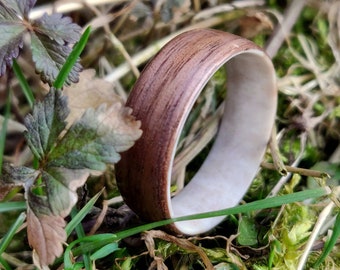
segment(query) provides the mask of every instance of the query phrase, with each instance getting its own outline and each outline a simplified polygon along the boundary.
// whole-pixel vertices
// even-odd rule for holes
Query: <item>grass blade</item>
[[[4,118],[1,129],[0,138],[0,173],[1,175],[2,169],[3,159],[5,147],[7,130],[8,124],[8,120],[10,115],[11,105],[11,92],[9,89],[8,93],[4,111]]]
[[[78,239],[81,239],[86,236],[83,228],[81,223],[80,223],[82,219],[76,218],[80,222],[75,223],[75,230],[77,234]],[[84,266],[86,270],[91,270],[92,268],[92,266],[89,254],[85,253],[84,255],[83,253],[83,258]],[[72,221],[74,217],[76,217],[78,213],[77,212],[76,208],[73,208],[71,212]]]
[[[32,108],[34,103],[35,97],[34,99],[33,93],[22,71],[20,67],[17,63],[15,59],[13,61],[13,65],[12,67],[15,74],[18,80],[22,90],[28,102],[30,107]]]
[[[309,199],[316,199],[329,193],[325,188],[319,188],[317,189],[307,190],[285,195],[267,198],[242,205],[217,211],[210,212],[164,220],[159,221],[146,224],[122,231],[115,234],[107,234],[88,236],[81,239],[78,239],[70,244],[67,248],[64,255],[64,260],[69,259],[69,254],[71,253],[71,249],[78,243],[83,243],[80,247],[75,248],[72,253],[75,257],[86,252],[94,251],[108,244],[139,233],[176,222],[197,219],[207,218],[211,217],[232,215],[241,213],[245,213],[258,210],[276,207],[286,204],[302,201]]]
[[[79,212],[76,212],[75,208],[74,207],[71,213],[72,218],[65,228],[65,230],[67,234],[68,237],[75,228],[78,238],[82,239],[85,235],[81,222],[83,219],[90,211],[102,193],[102,191],[96,194]],[[85,268],[86,269],[92,269],[91,260],[88,254],[86,252],[83,256],[83,260]]]
[[[85,47],[91,31],[91,27],[87,27],[80,39],[78,43],[74,46],[72,51],[66,60],[65,63],[61,69],[55,81],[53,86],[57,89],[61,89],[63,87],[64,83],[68,76],[72,68],[78,59],[80,55]]]
[[[80,224],[83,219],[90,211],[102,193],[103,192],[99,192],[92,198],[89,201],[80,211],[73,216],[71,221],[69,222],[65,228],[65,230],[67,234],[68,237],[71,233],[76,227],[76,226]]]
[[[3,266],[3,269],[7,270],[11,270],[12,269],[5,259],[0,256],[0,266]]]
[[[340,237],[340,212],[338,212],[337,215],[335,223],[334,222],[333,232],[329,240],[330,241],[327,241],[322,252],[322,253],[318,259],[315,263],[313,267],[314,268],[318,268],[320,265],[326,258],[332,250],[336,243],[338,238]]]
[[[26,202],[22,201],[18,201],[20,202],[1,202],[0,205],[0,213],[5,212],[13,211],[18,210],[26,210]]]
[[[106,245],[95,252],[90,256],[90,259],[93,260],[97,260],[103,258],[116,251],[119,250],[118,244],[119,243],[115,242]]]
[[[26,215],[25,213],[21,213],[18,217],[14,224],[11,227],[6,234],[2,239],[0,243],[0,256],[6,249],[12,240],[18,229],[24,222],[26,217]]]

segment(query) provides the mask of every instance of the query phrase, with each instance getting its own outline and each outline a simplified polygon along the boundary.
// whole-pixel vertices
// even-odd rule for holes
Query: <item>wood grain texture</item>
[[[271,61],[260,48],[250,41],[228,33],[209,29],[198,29],[181,34],[168,43],[146,66],[130,94],[127,105],[133,109],[133,115],[142,122],[143,135],[130,150],[122,154],[122,158],[116,167],[117,184],[123,197],[128,206],[146,221],[155,221],[181,215],[220,209],[232,206],[240,200],[249,186],[262,159],[274,120],[276,105],[275,73]],[[209,155],[211,161],[205,162],[204,166],[209,175],[198,173],[191,186],[184,189],[184,195],[179,194],[173,208],[169,190],[172,165],[177,142],[186,119],[192,107],[203,88],[215,72],[224,64],[227,64],[228,76],[228,92],[225,115],[218,137],[219,146],[212,149]],[[168,226],[174,233],[194,234],[207,231],[220,222],[222,218],[176,224]],[[229,169],[227,164],[232,162],[232,166],[245,166],[244,181],[237,182],[238,173]],[[248,138],[248,142],[238,150],[238,145]],[[233,156],[244,160],[233,162]],[[217,160],[223,160],[226,156],[226,163],[220,164]],[[224,155],[235,150],[235,154]],[[226,200],[221,200],[219,196],[225,196]],[[255,127],[254,133],[248,131]],[[229,147],[225,142],[231,141]],[[244,168],[237,168],[242,172]]]

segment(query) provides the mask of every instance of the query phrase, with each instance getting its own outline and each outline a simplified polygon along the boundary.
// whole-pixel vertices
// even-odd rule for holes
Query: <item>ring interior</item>
[[[222,118],[216,140],[209,154],[200,169],[180,193],[171,199],[169,187],[168,201],[171,216],[176,217],[224,209],[237,205],[248,189],[258,169],[263,157],[270,135],[274,120],[276,108],[276,91],[274,70],[270,61],[261,50],[249,50],[233,57],[226,63],[228,78],[224,114]],[[174,224],[178,230],[184,234],[191,235],[202,233],[210,230],[221,222],[225,217],[216,217],[211,218],[177,222]],[[184,116],[178,132],[178,138],[186,120],[187,116]],[[170,182],[171,172],[169,172],[169,186]],[[174,149],[173,160],[175,154]]]

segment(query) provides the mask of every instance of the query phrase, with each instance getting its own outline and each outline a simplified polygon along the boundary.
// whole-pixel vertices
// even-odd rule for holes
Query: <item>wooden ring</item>
[[[186,32],[174,38],[150,61],[137,81],[126,104],[133,109],[133,115],[142,122],[143,135],[130,150],[122,154],[121,160],[116,167],[117,184],[127,205],[145,221],[154,221],[227,208],[238,204],[246,192],[256,174],[263,157],[273,126],[276,110],[277,96],[275,71],[271,61],[264,51],[252,42],[232,34],[210,29],[200,29]],[[228,79],[224,112],[216,139],[208,156],[199,170],[190,182],[179,194],[172,198],[170,194],[170,177],[177,144],[183,127],[188,115],[200,93],[214,73],[225,63]],[[190,235],[206,232],[222,221],[223,217],[177,222],[168,227],[175,233]]]

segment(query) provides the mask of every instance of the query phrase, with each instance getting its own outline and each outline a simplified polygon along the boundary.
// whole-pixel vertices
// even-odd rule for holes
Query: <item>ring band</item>
[[[242,199],[256,174],[266,149],[273,125],[276,111],[277,96],[275,71],[271,61],[264,51],[252,42],[232,34],[210,29],[200,29],[186,32],[172,39],[146,66],[128,98],[127,105],[133,109],[133,115],[142,122],[143,135],[132,148],[123,154],[116,167],[116,176],[119,189],[127,205],[143,220],[154,221],[222,209],[234,206]],[[214,73],[223,65],[226,65],[228,78],[224,113],[221,121],[216,139],[208,156],[199,170],[181,192],[172,198],[170,192],[171,173],[177,144],[185,122],[198,96]],[[175,233],[190,235],[202,233],[210,230],[222,221],[223,216],[203,219],[177,222],[168,226]]]

